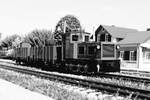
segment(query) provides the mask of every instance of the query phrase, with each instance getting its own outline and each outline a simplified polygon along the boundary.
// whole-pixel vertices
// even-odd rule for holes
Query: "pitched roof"
[[[107,29],[105,30],[109,33],[114,37],[121,38],[125,38],[128,33],[138,32],[138,30],[134,29],[127,28],[117,27],[113,25],[112,26],[104,25],[99,25],[101,26],[105,29]]]
[[[133,44],[134,43],[139,44],[143,43],[147,40],[150,39],[150,31],[138,31],[140,32],[136,32],[128,34],[125,38],[126,39],[121,40],[123,41],[118,42],[118,44]]]

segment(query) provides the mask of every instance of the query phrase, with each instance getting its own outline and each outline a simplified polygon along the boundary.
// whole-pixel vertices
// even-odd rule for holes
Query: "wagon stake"
[[[138,95],[139,97],[139,92],[137,92],[135,98],[132,100],[137,100]]]
[[[132,98],[132,96],[134,93],[135,92],[131,92],[131,93],[127,98],[127,100]]]
[[[118,87],[117,93],[114,95],[119,96],[120,87],[119,89]]]

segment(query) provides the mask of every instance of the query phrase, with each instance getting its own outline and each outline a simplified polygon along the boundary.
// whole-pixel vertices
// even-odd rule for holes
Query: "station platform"
[[[55,100],[47,96],[45,96],[39,93],[33,92],[27,89],[25,89],[19,86],[7,81],[0,79],[0,100]]]

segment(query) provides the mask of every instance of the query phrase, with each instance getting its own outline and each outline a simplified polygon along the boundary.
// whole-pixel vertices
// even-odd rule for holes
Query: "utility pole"
[[[61,42],[62,46],[62,62],[65,58],[65,42],[66,32],[66,28],[67,24],[65,20],[63,23],[63,32],[61,36],[62,38],[62,44]]]

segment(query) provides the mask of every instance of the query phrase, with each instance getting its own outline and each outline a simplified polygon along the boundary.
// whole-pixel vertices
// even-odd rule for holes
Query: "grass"
[[[139,82],[134,82],[129,80],[117,79],[114,78],[110,79],[112,78],[107,78],[93,77],[88,77],[89,80],[92,80],[100,82],[109,83],[110,83],[122,86],[130,87],[139,89],[150,90],[150,84],[147,84]]]
[[[128,100],[130,99],[126,99],[117,95],[112,95],[100,92],[96,92],[96,91],[91,89],[85,88],[80,87],[76,86],[67,85],[63,83],[61,83],[57,81],[52,81],[44,79],[39,78],[35,76],[28,75],[16,72],[6,70],[2,69],[0,69],[0,78],[3,79],[4,79],[13,83],[21,86],[32,91],[38,92],[40,93],[48,96],[55,99],[56,100]]]

